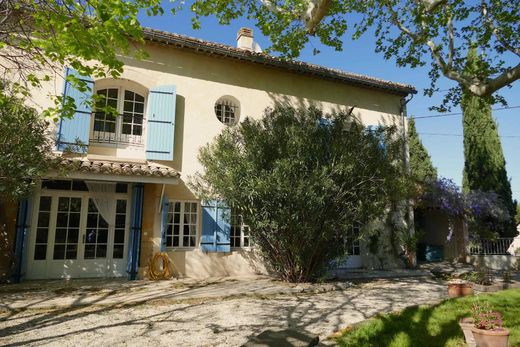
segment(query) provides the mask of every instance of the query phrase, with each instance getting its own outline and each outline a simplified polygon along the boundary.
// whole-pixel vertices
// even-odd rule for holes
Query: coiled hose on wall
[[[173,275],[171,268],[171,262],[169,257],[166,252],[158,252],[154,254],[151,260],[149,267],[148,275],[149,279],[154,280],[163,280],[170,279]]]

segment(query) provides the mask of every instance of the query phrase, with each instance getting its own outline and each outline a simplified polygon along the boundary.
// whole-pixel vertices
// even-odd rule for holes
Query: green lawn
[[[361,323],[352,329],[348,329],[336,340],[340,346],[352,346],[359,347],[363,346],[392,347],[460,346],[464,346],[464,338],[461,330],[457,323],[461,317],[469,316],[471,304],[476,300],[488,301],[494,310],[501,312],[503,316],[504,326],[510,329],[509,346],[520,346],[520,290],[513,289],[495,293],[455,299],[448,299],[437,305],[429,306],[412,307],[398,313],[381,315]]]

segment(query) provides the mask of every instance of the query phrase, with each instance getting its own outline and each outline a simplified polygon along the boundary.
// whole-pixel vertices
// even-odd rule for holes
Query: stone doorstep
[[[266,330],[254,337],[250,338],[249,341],[242,345],[242,347],[308,347],[317,346],[319,342],[319,336],[303,330],[287,329],[283,330]]]

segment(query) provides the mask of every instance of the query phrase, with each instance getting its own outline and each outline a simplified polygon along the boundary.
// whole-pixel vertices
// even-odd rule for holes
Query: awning
[[[173,168],[160,164],[152,162],[137,162],[109,160],[95,160],[87,158],[65,158],[61,157],[58,161],[58,167],[62,167],[64,172],[58,170],[49,174],[48,178],[60,178],[81,179],[126,182],[152,183],[163,184],[177,184],[181,174]]]

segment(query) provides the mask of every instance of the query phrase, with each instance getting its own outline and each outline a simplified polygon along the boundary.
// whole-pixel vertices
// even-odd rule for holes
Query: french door
[[[44,191],[34,204],[33,227],[30,234],[27,273],[27,278],[62,278],[85,277],[122,277],[126,275],[126,260],[128,236],[129,214],[129,204],[127,194],[114,194],[107,198],[109,213],[105,212],[103,216],[98,210],[91,195],[87,192],[51,192],[47,195]]]
[[[360,235],[360,230],[359,226],[355,226],[347,231],[346,238],[346,242],[347,258],[337,265],[341,269],[346,269],[361,268],[363,264],[362,263],[361,250],[359,237]]]

